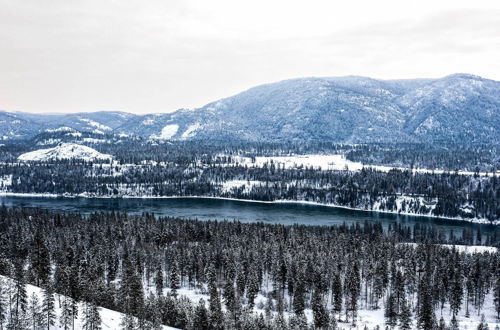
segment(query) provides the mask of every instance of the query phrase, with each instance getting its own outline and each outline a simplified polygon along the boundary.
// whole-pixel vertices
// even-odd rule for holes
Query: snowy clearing
[[[230,156],[233,158],[233,162],[243,165],[258,167],[269,166],[273,164],[278,167],[283,167],[287,169],[305,167],[324,170],[340,170],[359,171],[364,168],[371,168],[378,171],[387,172],[394,169],[403,170],[409,170],[408,168],[373,165],[366,165],[360,162],[354,162],[346,159],[344,155],[338,154],[333,155],[312,154],[308,155],[278,156],[256,156],[254,162],[251,157],[239,156]],[[412,171],[416,173],[431,173],[440,174],[450,172],[439,169],[434,170],[417,168]],[[474,172],[466,171],[458,171],[458,174],[465,175],[474,175]],[[477,173],[481,176],[491,175],[491,173],[483,172]],[[500,173],[496,171],[495,175],[500,175]]]

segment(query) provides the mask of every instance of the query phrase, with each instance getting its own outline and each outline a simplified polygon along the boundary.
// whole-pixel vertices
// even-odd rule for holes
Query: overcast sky
[[[0,0],[0,110],[42,112],[63,112],[117,110],[141,113],[168,112],[181,108],[194,108],[263,83],[298,77],[360,75],[384,79],[426,77],[439,77],[458,72],[471,73],[500,81],[500,1],[424,0],[315,1],[271,0],[114,0],[81,1],[77,0]]]

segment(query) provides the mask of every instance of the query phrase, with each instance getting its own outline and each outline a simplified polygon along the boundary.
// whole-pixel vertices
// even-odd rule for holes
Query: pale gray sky
[[[396,78],[439,77],[458,72],[471,73],[500,81],[500,0],[417,0],[365,0],[335,1],[253,0],[249,1],[221,0],[0,0],[0,109],[36,112],[62,112],[120,110],[141,113],[173,111],[182,107],[193,108],[257,85],[294,77],[360,75],[386,79]]]

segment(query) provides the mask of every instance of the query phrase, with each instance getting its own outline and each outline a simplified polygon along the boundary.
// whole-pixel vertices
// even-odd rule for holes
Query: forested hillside
[[[106,112],[47,115],[16,112],[0,112],[0,140],[27,139],[45,131],[65,127],[102,134],[108,133],[133,135],[148,139],[171,140],[279,142],[277,141],[322,141],[342,143],[413,142],[440,143],[444,142],[465,143],[497,143],[500,138],[500,82],[468,74],[454,74],[439,79],[383,80],[355,76],[293,79],[258,86],[229,97],[212,102],[198,109],[181,109],[174,112],[139,115],[120,112]]]
[[[466,250],[440,244],[481,244],[500,245],[499,231],[473,237],[466,229],[460,237],[450,236],[421,225],[410,227],[396,225],[384,231],[380,223],[366,223],[362,226],[291,226],[186,220],[110,213],[96,213],[87,218],[77,214],[63,214],[34,209],[9,209],[0,207],[0,274],[15,279],[10,300],[0,299],[0,319],[4,322],[24,322],[29,304],[25,296],[26,282],[44,287],[44,295],[49,296],[56,292],[67,296],[68,325],[76,315],[71,309],[77,302],[85,302],[92,308],[99,306],[126,313],[122,320],[121,329],[155,329],[161,323],[185,329],[327,329],[348,328],[352,325],[369,328],[434,329],[477,327],[482,317],[493,326],[500,313],[500,259],[496,249]],[[14,312],[9,320],[1,319],[9,308]]]

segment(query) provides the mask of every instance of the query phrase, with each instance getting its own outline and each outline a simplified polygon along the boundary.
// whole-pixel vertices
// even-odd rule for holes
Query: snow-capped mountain
[[[107,154],[103,154],[99,152],[92,148],[82,145],[71,143],[62,143],[57,146],[52,148],[42,149],[37,150],[22,154],[18,158],[18,160],[23,161],[43,161],[54,160],[73,159],[77,159],[86,161],[101,160],[107,160],[112,158],[112,156]]]
[[[144,120],[134,127],[136,133],[142,132],[153,137],[161,136],[171,139],[237,139],[257,141],[264,140],[326,140],[340,142],[401,141],[406,142],[448,140],[467,142],[495,142],[500,140],[500,82],[493,81],[470,75],[459,74],[437,79],[383,81],[361,77],[295,79],[256,87],[234,96],[212,103],[193,111],[183,110],[146,121],[149,125],[143,125]],[[127,122],[121,128],[132,129]]]
[[[39,132],[41,128],[67,126],[83,131],[130,134],[153,139],[169,139],[186,140],[190,139],[217,140],[233,139],[255,141],[298,140],[324,140],[338,142],[408,142],[427,141],[500,142],[500,82],[466,74],[455,74],[440,79],[380,80],[362,77],[312,78],[293,79],[255,87],[234,96],[211,103],[198,109],[190,110],[182,109],[172,113],[162,114],[136,115],[120,113],[94,113],[66,115],[58,117],[17,113],[3,113],[2,115],[16,115],[15,119],[0,122],[3,136],[18,137],[30,134],[12,123],[16,120],[25,120]]]

